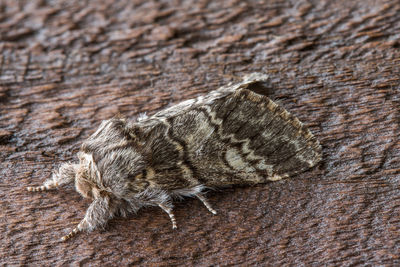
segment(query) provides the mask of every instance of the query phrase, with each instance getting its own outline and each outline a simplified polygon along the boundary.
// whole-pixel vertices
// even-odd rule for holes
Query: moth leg
[[[84,218],[71,232],[61,238],[61,241],[65,241],[73,237],[79,233],[79,232],[84,231],[85,228],[87,228],[86,225],[87,224]]]
[[[53,189],[57,187],[59,185],[53,181],[49,179],[50,180],[46,180],[42,186],[28,187],[26,187],[27,190],[31,192],[45,191]]]
[[[218,213],[211,207],[211,205],[205,197],[200,193],[195,193],[197,194],[194,194],[206,207],[209,211],[215,215],[216,214]]]
[[[115,208],[111,205],[109,197],[99,197],[93,201],[87,210],[84,219],[71,231],[66,235],[61,238],[62,241],[66,241],[80,232],[86,231],[90,232],[98,228],[103,228],[107,224],[108,220],[112,218],[115,212]]]
[[[161,203],[159,203],[158,206],[166,212],[169,216],[171,220],[172,224],[172,228],[175,229],[177,228],[177,225],[176,220],[171,207],[169,207]]]
[[[56,188],[61,185],[67,184],[73,181],[75,177],[75,175],[77,164],[65,163],[60,166],[59,170],[53,173],[51,178],[46,180],[43,184],[43,185],[35,187],[27,187],[27,190],[33,192],[50,190]]]

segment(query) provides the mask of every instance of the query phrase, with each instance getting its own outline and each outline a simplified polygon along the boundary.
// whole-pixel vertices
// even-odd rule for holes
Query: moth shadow
[[[271,85],[267,82],[264,82],[258,81],[247,85],[246,88],[247,89],[255,93],[265,96],[269,97],[273,95],[274,95],[274,90]]]
[[[273,98],[275,90],[273,88],[268,82],[257,81],[250,84],[246,85],[246,89],[258,94],[271,98],[271,97]]]

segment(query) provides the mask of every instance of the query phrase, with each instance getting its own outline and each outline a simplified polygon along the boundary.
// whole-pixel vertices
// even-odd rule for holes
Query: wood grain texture
[[[151,1],[5,0],[0,2],[0,227],[2,241],[0,245],[0,263],[7,266],[30,265],[153,265],[162,266],[177,265],[208,266],[213,265],[279,265],[332,266],[372,265],[391,266],[400,264],[400,143],[399,138],[400,110],[400,2],[395,0],[365,1],[332,0],[288,1],[278,0],[256,1]],[[271,78],[271,97],[308,125],[323,146],[323,161],[320,166],[295,178],[253,187],[237,188],[208,193],[208,198],[218,212],[217,216],[211,216],[198,200],[188,200],[178,204],[175,212],[180,228],[172,231],[168,216],[158,209],[145,209],[127,219],[113,219],[106,231],[82,235],[66,243],[59,243],[59,239],[82,218],[89,202],[81,198],[71,186],[62,191],[35,194],[25,191],[25,186],[42,183],[61,162],[73,159],[82,141],[96,129],[102,120],[110,118],[119,113],[132,118],[143,112],[153,113],[165,107],[207,92],[254,71],[267,73]]]

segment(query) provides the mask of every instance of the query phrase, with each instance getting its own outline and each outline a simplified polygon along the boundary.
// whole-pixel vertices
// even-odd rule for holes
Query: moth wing
[[[151,117],[147,123],[152,123],[161,129],[158,136],[150,141],[158,140],[159,145],[152,152],[164,168],[164,180],[170,185],[173,179],[178,185],[186,182],[186,186],[201,184],[209,186],[223,186],[231,184],[253,184],[276,180],[294,175],[315,165],[321,159],[321,148],[319,143],[309,130],[295,117],[267,97],[257,93],[263,91],[257,86],[258,80],[245,80],[243,83],[214,91],[207,95],[196,99],[185,101],[160,112]]]

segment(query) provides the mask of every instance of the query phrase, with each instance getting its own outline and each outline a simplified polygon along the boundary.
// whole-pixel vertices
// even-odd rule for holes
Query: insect
[[[74,182],[77,191],[84,197],[92,200],[84,218],[80,222],[70,233],[61,239],[66,240],[82,231],[89,231],[104,227],[109,220],[118,214],[123,216],[136,212],[143,206],[158,206],[169,215],[173,228],[177,227],[172,201],[178,197],[197,197],[211,213],[216,214],[204,195],[205,189],[239,185],[252,185],[277,180],[297,174],[315,165],[321,158],[321,147],[318,141],[298,119],[264,95],[257,93],[262,91],[262,83],[267,80],[267,75],[253,74],[244,78],[242,82],[215,90],[204,96],[182,102],[159,112],[152,116],[143,118],[133,122],[118,118],[103,121],[100,126],[82,145],[78,155],[79,163],[65,163],[40,187],[26,187],[30,191],[40,191],[58,188],[63,185]]]

